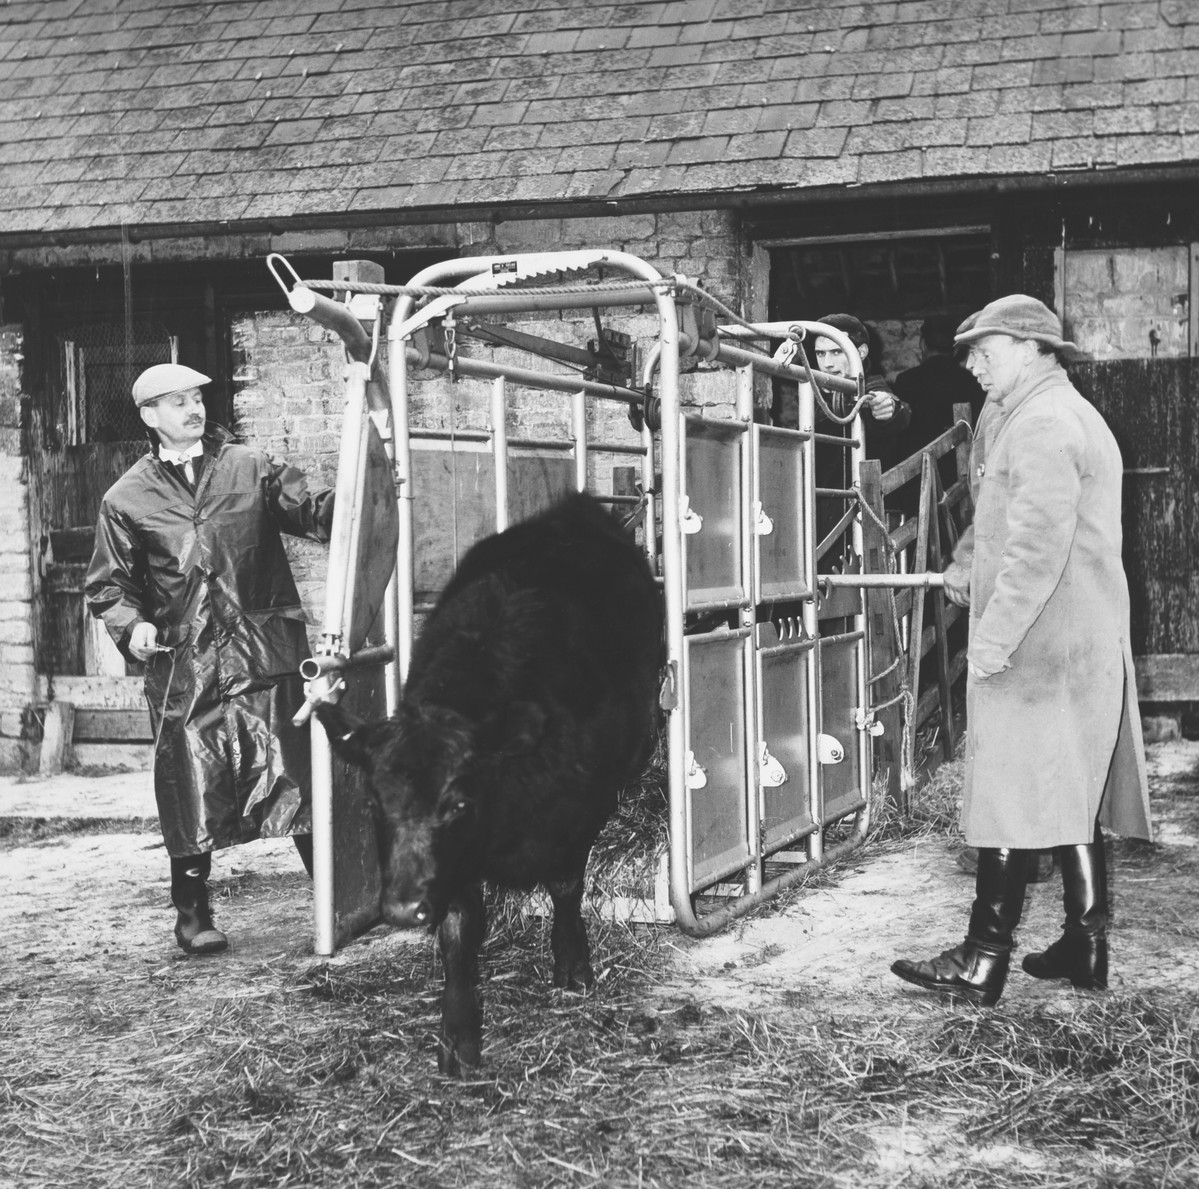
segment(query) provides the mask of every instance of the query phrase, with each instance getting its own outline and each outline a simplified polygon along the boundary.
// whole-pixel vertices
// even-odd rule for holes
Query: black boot
[[[1075,987],[1091,990],[1107,989],[1108,973],[1106,860],[1102,833],[1097,825],[1092,844],[1057,848],[1062,871],[1065,918],[1062,936],[1042,952],[1025,955],[1022,964],[1023,970],[1034,977],[1044,979],[1068,979]]]
[[[1013,932],[1021,917],[1032,851],[1018,849],[980,848],[975,899],[972,909],[968,934],[963,943],[927,961],[898,960],[890,968],[898,977],[919,986],[984,1006],[991,1006],[997,1002],[1005,985],[1013,942]]]
[[[1028,883],[1039,883],[1048,882],[1053,876],[1055,869],[1055,851],[1051,849],[1035,851],[1035,863],[1030,864],[1028,879]],[[968,874],[977,874],[978,860],[978,848],[966,847],[957,856],[957,865]]]
[[[181,858],[171,857],[171,897],[178,914],[175,930],[176,942],[185,952],[191,954],[211,954],[223,951],[229,946],[227,936],[215,928],[211,914],[206,883],[211,867],[211,855],[206,853]]]

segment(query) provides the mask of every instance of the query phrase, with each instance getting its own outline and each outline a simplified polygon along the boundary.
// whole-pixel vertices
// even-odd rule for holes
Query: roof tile
[[[976,178],[1194,161],[1199,90],[1199,7],[1191,0],[823,0],[653,0],[615,5],[607,0],[426,0],[396,16],[393,0],[224,0],[193,4],[172,0],[49,0],[0,6],[0,192],[7,229],[108,227],[117,223],[310,216],[350,210],[561,202],[878,184],[926,178]]]
[[[764,106],[761,110],[757,123],[757,130],[762,133],[776,130],[786,130],[808,128],[815,126],[822,105],[816,103],[799,103],[773,106]]]
[[[1004,144],[1018,144],[1027,143],[1031,138],[1032,115],[1027,113],[997,114],[986,117],[971,118],[968,122],[967,145],[986,146]]]

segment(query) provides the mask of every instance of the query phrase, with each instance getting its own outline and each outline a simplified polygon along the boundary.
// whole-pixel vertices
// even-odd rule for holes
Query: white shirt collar
[[[160,444],[159,449],[160,460],[168,464],[183,464],[186,460],[195,458],[203,454],[203,445],[202,440],[198,440],[189,447],[182,451],[171,450]]]

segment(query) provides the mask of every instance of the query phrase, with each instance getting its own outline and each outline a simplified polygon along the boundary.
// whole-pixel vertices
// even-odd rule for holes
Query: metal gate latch
[[[693,751],[688,750],[686,756],[686,786],[690,789],[701,789],[706,787],[707,781],[706,771],[697,761]]]
[[[685,495],[681,495],[679,501],[679,518],[681,532],[685,535],[694,535],[701,531],[703,522],[702,517],[690,507],[689,498]]]
[[[759,744],[759,785],[764,788],[778,787],[787,781],[787,774],[780,761],[769,753],[767,742],[763,740]]]
[[[766,536],[772,534],[774,526],[772,518],[765,511],[760,500],[753,501],[754,527],[755,535]]]
[[[876,718],[873,712],[857,709],[855,713],[855,726],[860,731],[866,731],[870,736],[875,737],[881,736],[885,730],[884,724]]]
[[[834,737],[825,733],[820,733],[817,738],[817,749],[818,759],[821,764],[837,764],[843,762],[845,753],[843,745]]]

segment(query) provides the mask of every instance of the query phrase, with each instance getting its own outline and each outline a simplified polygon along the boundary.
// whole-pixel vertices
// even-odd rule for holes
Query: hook
[[[286,297],[289,293],[289,288],[277,271],[273,262],[278,262],[290,272],[295,285],[300,285],[301,281],[294,269],[281,253],[270,253],[266,259],[268,269],[282,290]]]

